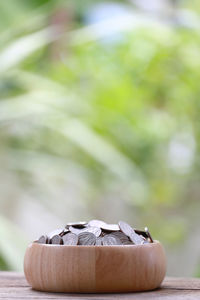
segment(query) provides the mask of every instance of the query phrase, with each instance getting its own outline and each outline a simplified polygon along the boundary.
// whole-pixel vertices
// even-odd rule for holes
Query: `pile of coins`
[[[153,243],[153,240],[149,231],[146,226],[144,231],[140,230],[134,229],[128,224],[126,222],[120,221],[116,224],[108,224],[100,220],[92,220],[88,222],[83,222],[69,223],[63,228],[57,229],[47,235],[42,235],[36,242],[43,244],[71,245],[95,245],[99,246],[116,245],[139,245],[149,243]]]

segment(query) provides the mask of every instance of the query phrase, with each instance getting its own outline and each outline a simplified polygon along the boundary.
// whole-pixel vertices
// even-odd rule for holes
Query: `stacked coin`
[[[69,223],[63,228],[57,229],[50,233],[46,235],[42,235],[36,242],[43,244],[71,245],[94,245],[98,246],[117,245],[140,245],[148,243],[153,243],[153,240],[149,231],[147,227],[145,227],[145,231],[141,230],[134,229],[128,224],[126,222],[120,221],[116,224],[108,224],[103,221],[99,220],[92,220],[88,222],[81,222]]]

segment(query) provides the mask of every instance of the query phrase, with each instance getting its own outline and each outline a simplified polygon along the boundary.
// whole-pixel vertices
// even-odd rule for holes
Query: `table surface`
[[[98,294],[66,294],[52,293],[40,292],[32,290],[29,286],[25,279],[23,274],[18,273],[14,272],[0,272],[0,299],[59,299],[63,298],[68,299],[91,299],[89,300],[97,299],[102,300],[111,299],[115,300],[120,299],[128,299],[135,300],[146,299],[150,300],[153,299],[178,300],[191,299],[200,300],[200,279],[196,278],[184,278],[166,277],[159,289],[153,291],[137,293],[132,293]]]

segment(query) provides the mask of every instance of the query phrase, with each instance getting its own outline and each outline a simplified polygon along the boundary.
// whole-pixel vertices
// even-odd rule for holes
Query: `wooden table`
[[[136,300],[145,299],[152,300],[150,299],[177,300],[182,300],[186,299],[189,300],[193,299],[196,300],[200,299],[200,279],[194,278],[179,278],[167,277],[160,288],[154,291],[138,293],[112,294],[69,294],[47,293],[35,291],[30,288],[27,283],[23,275],[23,274],[12,272],[0,272],[0,299],[54,299],[91,299],[89,300],[97,299],[101,300],[112,299],[127,299]]]

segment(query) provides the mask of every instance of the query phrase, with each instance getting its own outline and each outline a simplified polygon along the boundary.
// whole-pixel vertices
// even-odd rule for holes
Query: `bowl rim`
[[[98,248],[103,249],[113,248],[114,249],[118,248],[121,249],[133,248],[134,249],[139,248],[154,247],[157,245],[161,245],[161,244],[158,240],[154,240],[153,243],[149,243],[137,245],[133,244],[134,245],[65,245],[49,244],[45,244],[37,243],[37,241],[33,241],[33,242],[29,244],[29,247],[36,245],[36,247],[43,248],[49,248],[56,249],[54,248],[62,249],[71,248],[80,249],[84,249],[88,248],[90,249],[94,249]]]

